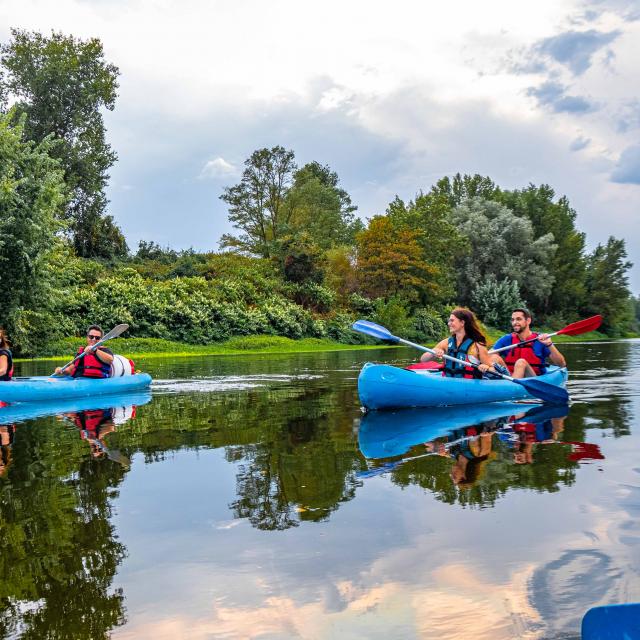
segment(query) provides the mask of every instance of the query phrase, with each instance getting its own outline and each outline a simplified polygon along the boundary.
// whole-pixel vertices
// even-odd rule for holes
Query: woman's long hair
[[[6,333],[4,329],[0,328],[0,348],[9,349],[11,345],[7,337]]]
[[[466,338],[470,338],[472,341],[486,346],[487,340],[478,325],[478,323],[474,313],[467,309],[461,308],[455,308],[450,313],[465,323],[464,329]]]

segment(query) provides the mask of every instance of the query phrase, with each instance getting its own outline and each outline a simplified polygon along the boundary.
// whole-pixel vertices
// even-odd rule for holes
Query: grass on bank
[[[235,337],[225,342],[208,345],[196,345],[155,338],[119,338],[112,341],[109,346],[115,351],[124,355],[148,358],[239,355],[323,352],[351,350],[363,350],[385,348],[384,343],[348,345],[327,339],[307,338],[296,340],[279,336],[254,335]],[[71,337],[56,342],[45,355],[35,359],[41,360],[57,360],[70,357],[84,341],[82,337]],[[600,332],[591,332],[578,336],[554,336],[554,342],[559,343],[612,340]],[[489,343],[493,344],[505,332],[489,328],[488,335]],[[431,341],[427,341],[425,346],[431,346]]]
[[[296,340],[279,336],[256,335],[235,337],[225,342],[207,345],[196,345],[155,338],[118,338],[108,342],[108,346],[113,350],[123,355],[150,358],[207,356],[218,355],[250,355],[264,353],[300,353],[376,349],[386,346],[382,344],[368,345],[363,344],[353,345],[343,344],[328,339],[308,338]],[[71,356],[84,341],[82,337],[73,337],[57,341],[46,356],[34,358],[40,360],[57,360]]]

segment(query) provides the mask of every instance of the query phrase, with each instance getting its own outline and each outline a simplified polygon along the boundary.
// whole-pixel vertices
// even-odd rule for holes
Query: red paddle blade
[[[596,330],[602,323],[602,315],[597,315],[571,324],[557,332],[557,334],[578,335]]]

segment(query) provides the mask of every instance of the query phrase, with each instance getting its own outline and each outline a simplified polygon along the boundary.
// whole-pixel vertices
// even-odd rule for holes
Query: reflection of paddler
[[[70,419],[80,431],[81,438],[88,440],[91,447],[92,456],[97,457],[103,456],[105,452],[104,446],[100,446],[105,436],[117,429],[113,419],[111,409],[95,409],[66,414],[66,417]]]
[[[0,425],[0,478],[6,473],[11,461],[11,449],[14,439],[16,427],[15,424]]]
[[[567,459],[572,461],[605,459],[597,444],[582,442],[567,442],[558,440],[560,434],[564,428],[564,421],[566,416],[552,417],[546,420],[541,420],[536,422],[522,421],[512,424],[512,431],[518,435],[517,449],[514,453],[514,461],[518,464],[529,464],[533,462],[533,448],[535,444],[544,444],[555,443],[569,445],[573,448]],[[514,416],[512,420],[518,420]]]
[[[535,422],[529,422],[525,420],[516,423],[519,417],[513,416],[512,431],[518,435],[518,439],[514,453],[514,462],[517,464],[531,464],[533,461],[533,452],[534,444],[539,443],[557,442],[558,434],[564,429],[564,421],[565,417],[557,417]]]
[[[451,449],[450,453],[454,457],[455,462],[451,470],[451,476],[454,483],[462,488],[470,486],[480,479],[482,473],[486,462],[490,459],[494,459],[495,455],[492,449],[494,430],[485,430],[477,435],[463,441]]]

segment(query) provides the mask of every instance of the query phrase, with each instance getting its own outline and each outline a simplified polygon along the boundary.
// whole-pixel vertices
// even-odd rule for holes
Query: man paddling
[[[547,369],[547,360],[551,363],[560,367],[566,367],[565,359],[555,346],[548,334],[538,334],[531,331],[532,316],[528,310],[523,308],[513,309],[511,320],[513,332],[500,338],[493,346],[495,350],[511,345],[515,346],[504,353],[504,359],[495,353],[490,356],[496,365],[506,366],[513,377],[518,379],[532,377],[546,373]],[[534,341],[523,344],[529,339]]]
[[[55,373],[75,377],[108,378],[111,374],[111,365],[114,359],[113,352],[109,349],[102,345],[96,348],[95,344],[103,338],[103,331],[101,327],[97,325],[91,325],[87,331],[87,343],[86,347],[80,347],[76,355],[85,354],[76,364],[70,366],[65,369],[58,367],[55,369]]]

